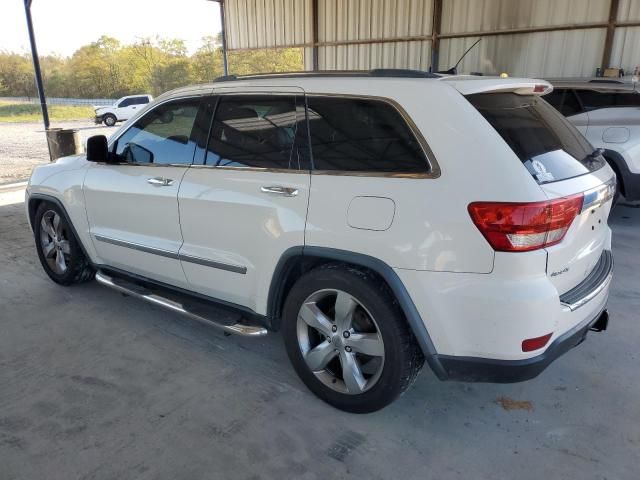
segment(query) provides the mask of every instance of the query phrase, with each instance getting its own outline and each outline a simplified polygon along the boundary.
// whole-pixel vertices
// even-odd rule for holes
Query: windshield
[[[605,160],[597,154],[580,132],[541,97],[533,95],[520,95],[513,93],[484,93],[466,96],[467,100],[475,107],[500,135],[518,157],[537,182],[541,184],[563,180],[592,172],[604,166]]]

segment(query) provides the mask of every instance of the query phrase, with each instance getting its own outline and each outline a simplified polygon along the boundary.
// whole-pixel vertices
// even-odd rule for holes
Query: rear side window
[[[423,173],[429,172],[429,164],[419,142],[397,109],[388,103],[380,100],[339,97],[327,97],[311,96],[307,98],[310,138],[314,166],[315,170],[326,170],[356,172]]]
[[[582,175],[601,168],[605,162],[602,157],[592,157],[593,149],[580,133],[561,115],[543,99],[537,96],[518,95],[514,93],[490,93],[470,95],[466,97],[500,135],[539,184],[554,182]]]
[[[306,134],[303,99],[295,96],[281,95],[250,95],[228,96],[222,95],[219,100],[215,113],[211,134],[207,147],[206,164],[223,167],[244,167],[299,170],[309,168],[304,151],[306,147]]]
[[[194,153],[195,143],[192,139],[192,132],[201,99],[181,99],[160,105],[147,113],[139,119],[117,140],[115,152],[118,156],[120,161],[131,163],[150,164],[188,164],[192,163]]]
[[[135,104],[145,104],[149,103],[149,98],[147,97],[137,97],[135,100]]]
[[[640,106],[640,94],[631,92],[621,92],[609,91],[601,92],[590,90],[578,90],[577,93],[581,100],[587,110],[591,110],[610,107],[635,107]]]

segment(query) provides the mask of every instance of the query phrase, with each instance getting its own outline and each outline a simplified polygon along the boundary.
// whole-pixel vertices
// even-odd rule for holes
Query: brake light
[[[474,223],[490,244],[497,251],[514,252],[529,251],[551,246],[561,242],[576,216],[580,213],[583,203],[583,194],[548,201],[525,203],[488,202],[473,202],[467,208]]]

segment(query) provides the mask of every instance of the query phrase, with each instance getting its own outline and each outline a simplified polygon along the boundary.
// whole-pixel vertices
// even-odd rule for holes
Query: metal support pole
[[[439,50],[440,34],[442,18],[442,0],[434,0],[433,9],[432,39],[431,48],[432,55],[431,56],[431,64],[430,71],[435,72],[439,71]]]
[[[48,111],[41,72],[32,21],[31,12],[31,0],[24,0],[25,11],[30,42],[33,63],[36,83],[44,122],[45,130],[49,129],[50,125]]]
[[[312,3],[312,40],[313,44],[312,51],[312,56],[313,70],[315,71],[319,70],[319,58],[318,35],[319,26],[318,11],[318,0],[313,0]]]
[[[619,0],[611,0],[606,34],[601,67],[603,72],[612,65],[610,65],[612,51],[617,19],[619,4]]]
[[[224,75],[227,76],[228,74],[228,64],[227,43],[225,23],[225,9],[224,0],[219,0],[221,24],[222,47],[223,63]]]

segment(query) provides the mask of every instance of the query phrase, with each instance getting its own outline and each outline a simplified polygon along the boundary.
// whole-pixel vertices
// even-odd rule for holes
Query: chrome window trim
[[[370,177],[390,177],[394,178],[433,179],[440,177],[441,173],[440,167],[432,151],[421,132],[413,120],[403,107],[395,100],[390,98],[372,95],[337,94],[323,93],[305,93],[305,97],[339,98],[343,98],[378,101],[390,105],[402,118],[420,146],[428,165],[428,171],[416,173],[391,172],[336,170],[312,170],[312,175],[332,175],[347,176]],[[313,158],[313,149],[311,144],[310,147],[312,160]]]
[[[205,92],[195,95],[179,96],[168,98],[156,104],[153,104],[149,109],[141,110],[141,113],[136,117],[132,117],[136,122],[143,117],[157,108],[169,102],[192,99],[198,99],[210,94]],[[178,167],[189,168],[193,163],[193,158],[190,163],[178,163],[162,164],[148,163],[126,162],[95,162],[102,165],[134,166],[155,167]],[[114,138],[110,138],[108,144],[108,150],[110,151],[114,144],[117,144],[121,137],[135,125],[135,122],[134,122],[121,132]],[[145,105],[150,105],[149,103]]]
[[[304,174],[309,175],[311,172],[311,170],[288,169],[274,168],[250,167],[219,166],[211,165],[204,165],[200,164],[198,165],[192,165],[188,168],[201,169],[230,170],[236,171],[259,172],[279,173],[296,174]]]
[[[110,244],[139,251],[177,260],[183,261],[209,267],[241,274],[247,274],[247,267],[219,262],[210,260],[195,256],[182,254],[136,243],[117,239],[98,234],[93,234],[94,238],[101,242]]]

